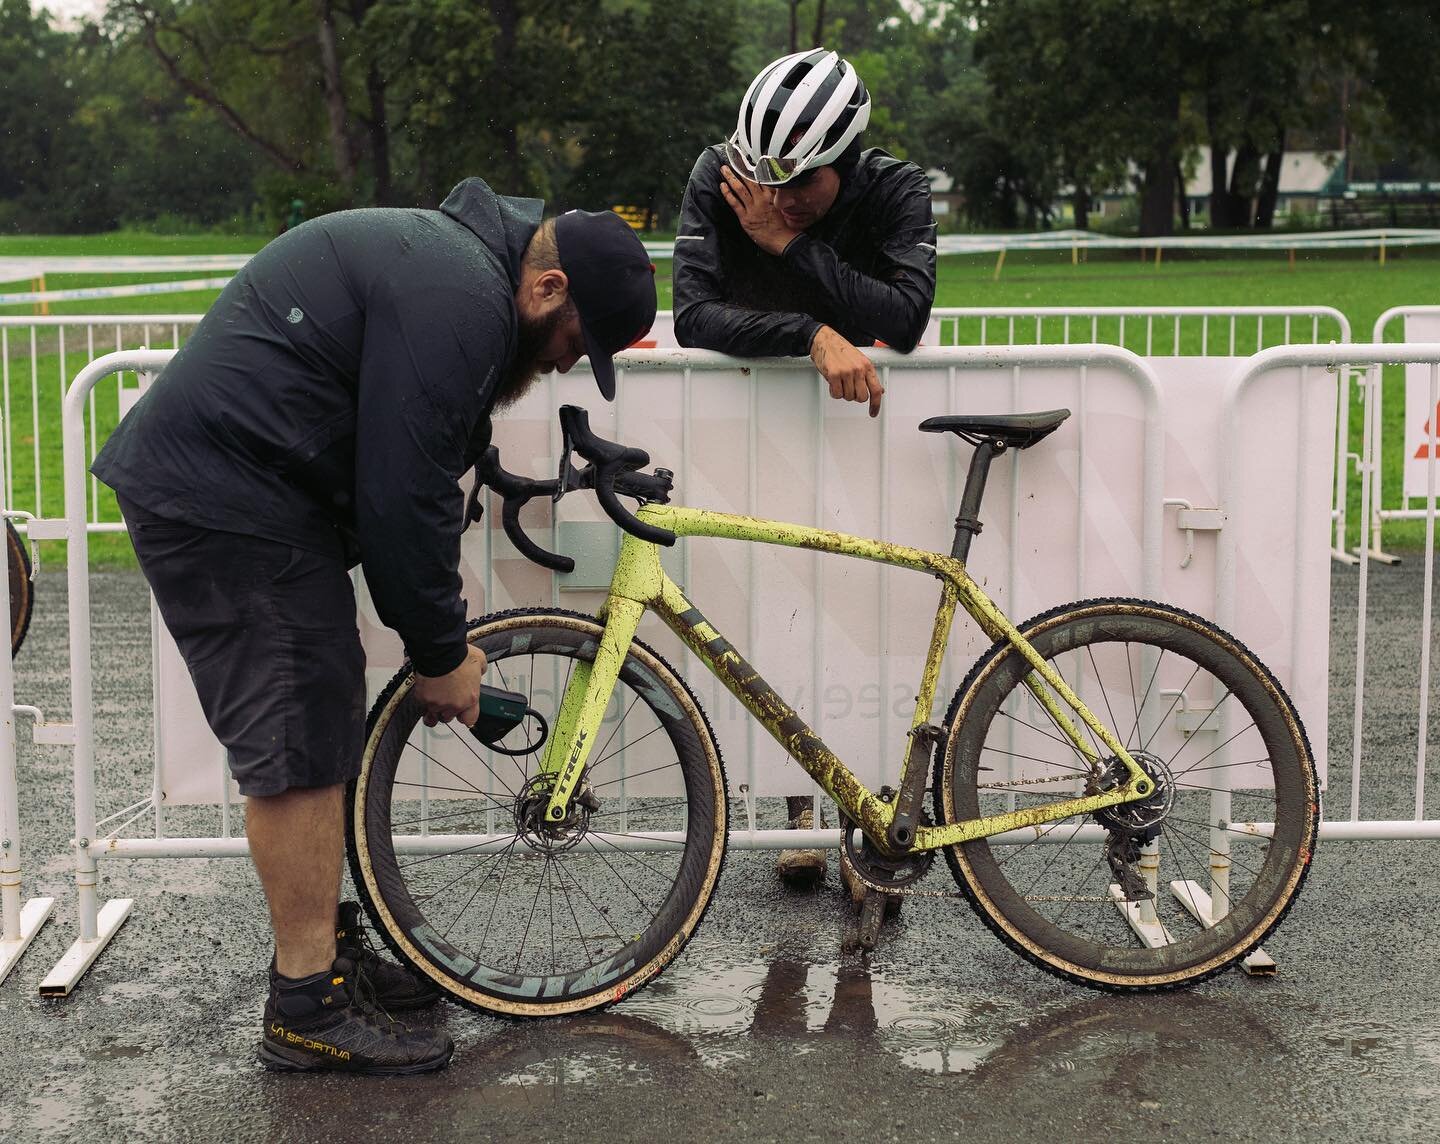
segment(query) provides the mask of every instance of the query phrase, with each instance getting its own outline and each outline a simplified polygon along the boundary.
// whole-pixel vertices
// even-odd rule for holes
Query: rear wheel
[[[1115,735],[1156,784],[1153,796],[1092,814],[1073,816],[1010,840],[984,839],[946,849],[954,877],[986,925],[1023,956],[1057,975],[1104,989],[1162,989],[1192,983],[1218,972],[1254,949],[1282,918],[1306,877],[1318,829],[1318,789],[1311,751],[1298,716],[1281,686],[1243,644],[1201,618],[1175,608],[1137,600],[1096,600],[1052,610],[1020,628],[1026,638]],[[1092,767],[1024,685],[1030,666],[1007,644],[998,644],[974,667],[946,714],[946,737],[937,751],[935,801],[946,823],[1043,805],[1118,785],[1124,768],[1100,741],[1080,726],[1101,761]],[[1273,823],[1273,838],[1262,837],[1245,823]]]
[[[618,1000],[652,979],[685,945],[704,913],[721,870],[727,835],[726,786],[719,750],[697,701],[664,659],[637,639],[625,660],[570,818],[561,826],[546,825],[539,814],[549,791],[538,771],[546,730],[530,716],[493,749],[453,723],[425,728],[408,669],[394,678],[373,707],[361,773],[352,787],[348,820],[352,874],[378,928],[401,959],[469,1006],[516,1016],[545,1016],[595,1009]],[[474,622],[467,638],[488,657],[487,683],[525,694],[530,707],[553,729],[568,680],[578,666],[592,664],[604,629],[593,617],[552,610],[499,613]]]

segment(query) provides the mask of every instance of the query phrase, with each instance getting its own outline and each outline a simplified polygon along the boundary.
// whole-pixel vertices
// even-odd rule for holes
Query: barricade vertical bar
[[[752,517],[758,516],[758,497],[759,373],[752,370],[750,374],[748,411],[749,415],[747,439],[747,514]],[[746,719],[747,758],[746,765],[747,782],[752,800],[756,797],[756,761],[757,725],[753,719]],[[747,598],[753,601],[757,597],[756,545],[746,545],[747,582]],[[751,607],[749,614],[747,655],[755,656],[759,635],[757,610]]]
[[[1307,551],[1306,515],[1303,493],[1306,458],[1302,450],[1297,456],[1296,493],[1294,504],[1295,533],[1295,591],[1297,599],[1304,599],[1305,563],[1302,554]],[[1307,441],[1311,413],[1308,392],[1309,364],[1300,366],[1300,377],[1298,389],[1297,431],[1299,440]],[[1302,624],[1291,623],[1291,671],[1298,670],[1301,652]],[[1339,387],[1339,376],[1337,371],[1337,387]]]
[[[4,981],[53,910],[54,898],[35,898],[22,904],[21,855],[17,781],[13,660],[7,649],[0,649],[0,984]],[[0,560],[0,615],[10,615],[9,561]],[[9,503],[0,501],[0,517]],[[9,449],[4,448],[7,461]]]
[[[1356,640],[1356,675],[1353,722],[1350,820],[1359,821],[1359,781],[1363,720],[1363,700],[1365,668],[1371,515],[1369,511],[1374,452],[1374,432],[1376,409],[1375,395],[1379,387],[1380,365],[1374,364],[1367,367],[1362,417],[1362,489],[1361,494],[1362,514],[1359,558],[1360,562]]]
[[[32,414],[33,452],[35,494],[34,511],[37,517],[43,516],[42,499],[43,493],[41,477],[40,446],[41,435],[40,431],[39,408],[40,400],[38,370],[38,348],[36,327],[32,325],[30,333],[31,410]]]
[[[1440,365],[1432,363],[1429,370],[1427,410],[1431,411],[1426,421],[1430,428],[1426,466],[1427,480],[1425,542],[1425,568],[1423,596],[1419,688],[1419,705],[1415,809],[1415,818],[1418,822],[1424,818],[1424,794],[1427,748],[1433,590],[1437,448],[1440,448],[1440,426],[1434,413],[1440,393]]]
[[[131,912],[131,900],[113,900],[101,909],[97,900],[98,872],[95,851],[93,697],[90,637],[89,581],[83,412],[86,398],[96,380],[114,369],[92,363],[81,369],[62,403],[62,436],[64,461],[72,721],[74,739],[75,857],[79,937],[39,987],[42,995],[67,995]],[[162,365],[170,354],[141,351],[128,364],[137,370],[151,364]]]
[[[1346,536],[1348,525],[1348,467],[1350,462],[1349,441],[1349,426],[1351,398],[1350,387],[1351,370],[1339,364],[1337,382],[1338,405],[1337,412],[1337,450],[1334,473],[1335,485],[1334,535],[1331,558],[1350,565],[1358,561],[1346,549]],[[1362,513],[1366,510],[1362,504]]]
[[[889,652],[890,612],[889,589],[886,572],[883,568],[879,570],[881,588],[879,602],[880,710],[877,725],[877,759],[886,760],[892,743],[890,735],[890,659]],[[883,402],[879,416],[880,445],[879,450],[880,475],[879,536],[888,539],[893,535],[890,525],[891,482],[890,478],[888,418],[889,402]],[[881,387],[889,392],[889,367],[880,370]]]
[[[97,452],[97,423],[94,390],[90,396],[90,456],[94,457]],[[100,520],[100,498],[98,478],[92,475],[90,479],[92,501],[94,506],[94,519],[97,524]],[[94,360],[94,326],[89,324],[86,328],[86,364]],[[118,385],[117,386],[117,415],[119,402]]]
[[[9,428],[12,423],[11,408],[10,365],[8,351],[8,327],[0,327],[0,379],[3,379],[3,399],[4,423],[7,436],[0,444],[4,455],[4,489],[5,503],[8,507],[13,503],[14,493],[12,455],[8,434]]]
[[[813,727],[821,727],[823,718],[822,690],[824,685],[823,660],[823,646],[824,616],[822,553],[811,552],[812,612],[813,617],[811,674],[814,699],[814,712],[810,721]],[[824,443],[823,439],[824,407],[827,396],[823,384],[811,386],[815,405],[811,423],[814,428],[811,437],[814,454],[814,488],[813,519],[815,527],[825,527],[824,510]],[[818,809],[823,805],[820,799],[825,796],[818,782],[811,781],[813,804]],[[820,826],[818,813],[815,817],[815,825]]]
[[[159,761],[165,757],[163,729],[160,717],[162,700],[161,679],[160,672],[152,666],[152,741],[156,763],[153,768],[152,797],[154,808],[155,838],[165,837],[165,814],[162,775]],[[158,665],[160,661],[161,639],[161,620],[152,595],[149,608],[151,635],[151,665]]]

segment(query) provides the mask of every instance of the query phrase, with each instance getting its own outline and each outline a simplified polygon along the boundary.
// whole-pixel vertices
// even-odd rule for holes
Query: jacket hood
[[[544,202],[540,199],[502,196],[495,193],[485,181],[478,177],[469,177],[460,182],[450,193],[441,205],[440,210],[472,231],[495,255],[506,268],[513,286],[518,285],[521,261],[527,245],[542,221]]]

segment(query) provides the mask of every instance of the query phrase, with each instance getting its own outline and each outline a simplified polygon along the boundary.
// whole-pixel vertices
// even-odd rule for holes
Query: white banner
[[[606,406],[583,369],[538,387],[497,422],[496,440],[507,470],[537,477],[552,473],[559,443],[554,410],[566,401],[587,407],[597,433],[647,448],[654,464],[675,470],[675,502],[808,523],[946,552],[971,450],[948,435],[920,434],[923,418],[944,412],[993,413],[1066,407],[1075,414],[1040,446],[995,461],[970,564],[979,583],[1017,623],[1055,604],[1088,597],[1141,594],[1145,580],[1142,483],[1146,406],[1138,380],[1116,366],[960,369],[893,366],[882,418],[869,420],[862,407],[830,400],[810,368],[797,366],[692,371],[687,389],[681,369],[628,371],[617,406]],[[1246,493],[1225,524],[1239,530],[1235,634],[1273,668],[1296,699],[1323,769],[1328,690],[1328,526],[1334,427],[1333,392],[1301,394],[1298,369],[1268,372],[1243,397],[1243,440],[1221,442],[1221,395],[1239,359],[1148,359],[1164,390],[1164,497],[1185,499],[1197,509],[1218,507],[1221,465],[1241,465]],[[930,578],[853,559],[694,537],[682,543],[678,579],[693,602],[872,787],[897,775],[939,590]],[[810,781],[652,616],[640,630],[690,681],[716,728],[732,779],[764,794],[801,793]],[[593,613],[605,594],[594,582],[575,587],[522,559],[499,530],[499,513],[491,510],[463,542],[465,589],[471,615],[515,606],[551,604]],[[187,675],[171,667],[160,676],[161,764],[167,802],[215,801],[219,749],[198,721]],[[1216,532],[1182,533],[1173,508],[1164,515],[1157,596],[1204,615],[1216,615]],[[380,625],[362,589],[360,615],[373,694],[401,665],[400,641]],[[963,614],[956,621],[935,718],[939,719],[969,665],[990,643]],[[574,493],[559,506],[568,532],[609,529],[592,497]],[[526,513],[527,529],[545,548],[560,548],[548,505],[535,504]]]

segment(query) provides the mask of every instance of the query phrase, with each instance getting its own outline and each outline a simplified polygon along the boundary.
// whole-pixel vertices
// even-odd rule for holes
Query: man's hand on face
[[[878,416],[884,389],[880,383],[874,366],[870,359],[831,327],[822,325],[812,340],[810,356],[816,367],[828,383],[832,398],[869,403],[869,414],[872,418]]]
[[[436,677],[425,676],[417,673],[412,693],[424,708],[423,718],[426,726],[434,727],[437,723],[457,718],[465,726],[471,726],[479,720],[479,700],[481,681],[487,665],[483,651],[473,645],[468,645],[466,659],[448,674]]]
[[[800,232],[789,227],[775,205],[773,191],[739,176],[727,165],[722,165],[720,189],[726,201],[735,212],[745,232],[758,247],[777,257]]]

